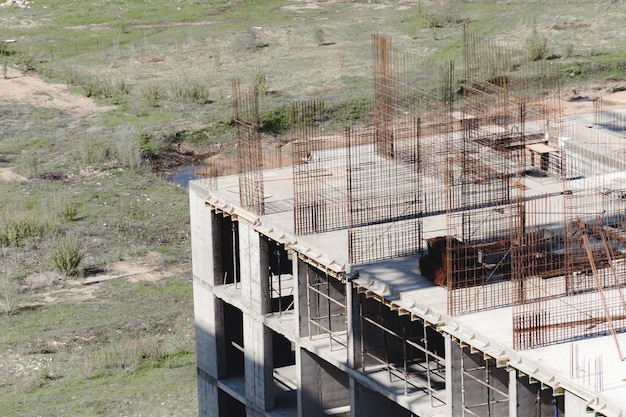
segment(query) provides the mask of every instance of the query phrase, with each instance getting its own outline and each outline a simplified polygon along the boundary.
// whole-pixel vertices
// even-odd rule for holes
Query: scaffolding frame
[[[382,368],[387,372],[390,383],[400,381],[403,385],[403,392],[405,396],[415,395],[425,392],[428,396],[432,407],[441,406],[446,404],[445,398],[440,398],[441,386],[438,390],[435,386],[438,380],[440,385],[444,385],[445,377],[445,358],[429,349],[428,336],[428,326],[425,321],[421,321],[422,326],[421,333],[412,334],[419,324],[408,318],[410,326],[401,325],[399,329],[393,329],[385,325],[385,316],[403,317],[389,309],[382,303],[379,304],[380,312],[376,314],[368,314],[363,311],[363,297],[359,304],[360,310],[361,342],[361,371],[366,372],[374,372]],[[368,332],[367,328],[382,332],[384,357],[375,352],[382,348],[377,345],[368,350],[365,336]],[[402,355],[401,360],[391,361],[390,356],[390,345],[388,337],[401,345]],[[374,361],[375,365],[368,364],[368,358]],[[366,293],[365,298],[369,298]],[[423,354],[423,358],[418,357]]]
[[[483,358],[485,364],[466,369],[466,356],[465,349],[461,347],[460,363],[461,371],[461,396],[462,416],[469,415],[476,417],[486,417],[473,410],[485,407],[487,407],[487,416],[492,416],[492,406],[503,403],[508,403],[510,399],[508,393],[495,387],[491,380],[491,370],[495,365],[490,366],[490,358]],[[486,389],[486,400],[478,403],[472,403],[467,399],[465,385],[467,381],[480,384]]]
[[[348,336],[347,309],[345,289],[345,284],[328,275],[309,267],[306,274],[307,319],[308,327],[308,338],[313,339],[317,336],[327,337],[329,349],[332,350],[338,346],[338,349],[347,349],[348,343]]]

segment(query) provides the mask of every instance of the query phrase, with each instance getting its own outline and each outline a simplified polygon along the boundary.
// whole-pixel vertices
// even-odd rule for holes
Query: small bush
[[[13,276],[15,262],[7,262],[10,265],[0,269],[0,309],[7,315],[13,314],[18,308],[22,298],[20,288],[15,278]],[[6,262],[6,260],[2,261]]]
[[[287,106],[279,107],[263,113],[260,117],[261,121],[261,131],[270,134],[282,134],[291,128],[291,108]]]
[[[239,52],[250,52],[262,49],[269,46],[269,44],[261,40],[259,36],[255,30],[250,28],[245,31],[238,33],[235,40],[235,49]]]
[[[209,102],[209,89],[203,81],[199,80],[184,78],[186,79],[181,79],[171,82],[166,92],[166,96],[168,100],[176,102],[185,103],[205,104]]]
[[[100,78],[92,76],[80,81],[81,82],[85,97],[99,97],[103,96],[103,92],[105,88],[104,81]]]
[[[142,156],[142,152],[139,140],[139,135],[136,129],[132,126],[128,125],[120,126],[114,133],[114,136],[116,144],[115,148],[117,160],[122,167],[135,170],[141,168],[143,164]]]
[[[80,83],[83,89],[85,96],[105,99],[109,100],[112,104],[119,105],[123,105],[127,103],[128,95],[132,90],[132,86],[123,80],[119,80],[113,83],[110,79],[106,79],[96,76],[89,76],[84,79],[75,75],[70,75],[72,83]]]
[[[320,46],[324,45],[325,41],[325,32],[323,29],[319,28],[314,31],[314,39],[318,46]]]
[[[147,134],[141,134],[139,137],[139,145],[141,153],[142,158],[150,160],[158,156],[163,150],[165,146],[165,138],[162,136],[157,137],[153,135]]]
[[[53,268],[65,276],[68,277],[77,275],[79,271],[79,267],[85,256],[85,254],[78,239],[74,236],[64,236],[66,237],[56,239],[53,243],[49,254],[51,263]]]
[[[79,211],[77,205],[70,201],[63,202],[61,209],[61,214],[64,220],[69,222],[73,222],[79,220]]]
[[[259,67],[255,67],[251,76],[252,85],[256,90],[259,94],[263,94],[267,93],[268,89],[268,78],[265,72]]]
[[[90,165],[103,163],[110,159],[112,153],[111,144],[107,141],[88,136],[80,142],[79,157],[83,163]]]
[[[156,85],[146,85],[141,90],[141,94],[142,98],[147,106],[155,108],[159,106],[159,101],[161,97],[161,93],[160,88]]]
[[[26,210],[16,207],[3,214],[0,225],[0,244],[7,246],[19,247],[24,239],[43,236],[50,228],[50,223],[48,219],[42,218],[41,213],[37,210]]]
[[[537,61],[544,58],[547,54],[548,51],[547,46],[547,39],[543,36],[539,35],[534,28],[532,34],[527,38],[526,43],[526,49],[528,57],[531,61]]]
[[[20,158],[20,163],[22,170],[26,176],[30,178],[34,178],[38,176],[39,172],[39,159],[37,155],[33,152],[24,152]]]

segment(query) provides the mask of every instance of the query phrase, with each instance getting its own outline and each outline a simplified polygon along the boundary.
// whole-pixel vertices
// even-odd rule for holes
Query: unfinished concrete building
[[[389,38],[373,36],[373,97],[370,122],[356,126],[348,122],[330,126],[329,107],[319,100],[292,105],[292,143],[282,148],[282,162],[274,165],[276,149],[263,148],[256,92],[234,85],[239,174],[190,182],[191,219],[200,416],[257,416],[568,416],[626,416],[626,369],[621,345],[626,324],[626,305],[622,288],[626,283],[626,118],[597,105],[593,122],[582,125],[560,114],[558,71],[543,63],[526,62],[513,52],[466,35],[462,68],[422,61],[392,47]]]

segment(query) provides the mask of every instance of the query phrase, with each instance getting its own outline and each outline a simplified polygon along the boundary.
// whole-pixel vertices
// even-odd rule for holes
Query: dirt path
[[[13,171],[13,167],[3,167],[1,168],[0,169],[0,181],[5,182],[22,182],[27,180],[27,178],[21,175],[16,173]]]
[[[67,112],[70,117],[74,118],[78,118],[105,112],[112,109],[113,107],[99,105],[89,98],[69,92],[67,86],[60,84],[47,83],[35,76],[26,75],[15,69],[11,68],[7,68],[7,79],[0,78],[0,101],[7,102],[17,102],[27,104],[38,107],[58,109]]]
[[[607,82],[605,83],[579,87],[570,87],[565,89],[562,94],[561,108],[564,115],[569,115],[591,113],[594,111],[594,106],[593,99],[602,98],[604,110],[608,110],[626,107],[626,82]]]

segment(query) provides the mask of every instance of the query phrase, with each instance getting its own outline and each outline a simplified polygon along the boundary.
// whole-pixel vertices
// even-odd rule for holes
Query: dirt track
[[[67,112],[70,117],[75,118],[85,117],[90,115],[97,114],[110,110],[112,107],[99,105],[89,98],[69,92],[67,86],[60,84],[47,83],[38,77],[23,74],[19,71],[12,68],[7,68],[7,79],[0,78],[0,101],[9,102],[16,102],[44,108],[53,108]]]

